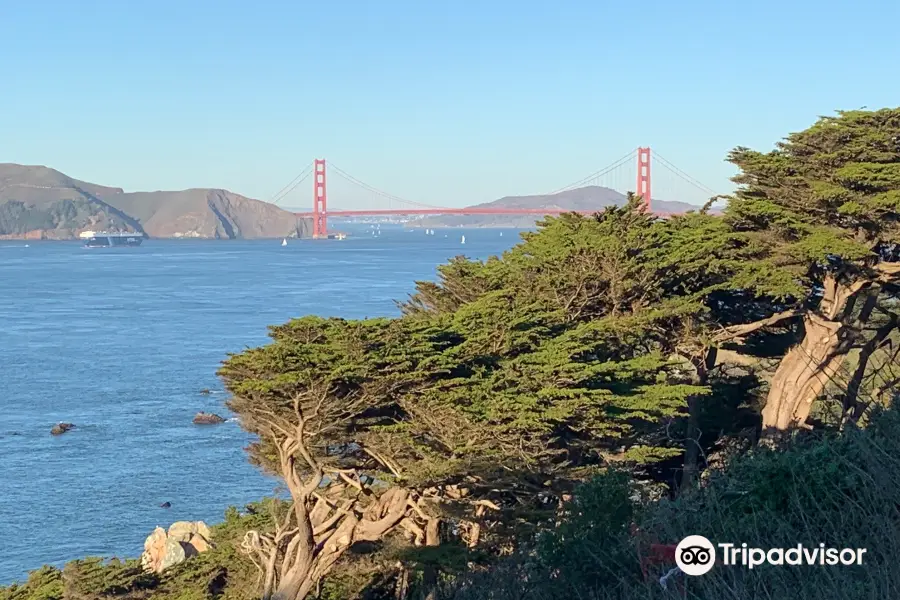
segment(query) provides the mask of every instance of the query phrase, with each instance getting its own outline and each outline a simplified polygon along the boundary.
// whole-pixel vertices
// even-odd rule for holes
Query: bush
[[[467,577],[442,592],[445,599],[461,600],[504,599],[550,600],[572,598],[629,600],[680,597],[706,600],[758,598],[836,600],[900,597],[900,570],[895,565],[900,548],[900,419],[896,411],[886,411],[874,417],[868,429],[801,440],[778,452],[760,449],[733,461],[725,471],[713,476],[703,488],[671,501],[626,507],[622,500],[633,497],[625,478],[613,474],[580,487],[561,525],[531,550],[504,562],[492,571]],[[867,549],[862,566],[761,566],[754,569],[718,565],[703,577],[674,576],[667,592],[655,579],[674,565],[659,568],[649,581],[642,580],[636,538],[624,534],[628,513],[636,514],[642,538],[674,544],[688,535],[702,535],[714,542],[761,548],[818,547],[821,542],[827,547]]]
[[[806,438],[776,452],[759,448],[730,462],[722,472],[713,473],[704,486],[675,500],[643,501],[627,475],[613,470],[584,483],[562,510],[556,527],[539,535],[525,549],[488,567],[462,554],[453,581],[444,581],[437,597],[446,600],[553,600],[560,599],[632,600],[683,597],[698,600],[737,599],[845,600],[900,597],[895,558],[900,552],[900,414],[891,410],[873,416],[868,429]],[[89,559],[70,562],[62,571],[48,566],[32,572],[27,582],[0,589],[0,600],[209,600],[248,600],[257,596],[258,572],[236,548],[245,530],[270,526],[268,501],[251,506],[245,514],[229,509],[223,522],[213,528],[216,548],[156,576],[142,573],[136,561]],[[716,543],[729,542],[763,548],[819,545],[867,549],[862,566],[763,566],[753,569],[719,566],[703,577],[675,576],[668,592],[658,585],[657,577],[675,565],[659,566],[647,582],[640,571],[637,537],[630,534],[631,524],[637,524],[641,542],[675,543],[689,534],[701,534]],[[385,565],[398,563],[385,557],[369,571],[358,570],[338,574],[322,588],[322,598],[382,598],[396,587],[404,572],[387,573]],[[685,584],[685,595],[681,597],[677,584]]]
[[[61,570],[47,566],[32,572],[26,582],[0,589],[0,600],[146,600],[210,600],[215,597],[224,600],[244,600],[256,597],[258,573],[252,563],[239,553],[237,547],[246,530],[256,527],[265,527],[268,522],[268,500],[248,506],[248,511],[243,514],[232,508],[227,511],[223,522],[212,527],[213,549],[169,569],[160,575],[147,574],[142,571],[139,560],[107,560],[97,557],[71,561]]]
[[[629,477],[625,472],[611,471],[586,482],[566,506],[563,518],[558,527],[539,536],[536,552],[539,565],[551,575],[554,588],[560,592],[570,590],[574,595],[578,590],[609,586],[619,581],[623,575],[635,567],[634,555],[629,546],[629,527],[635,517],[635,504],[632,499],[635,492],[631,486]]]

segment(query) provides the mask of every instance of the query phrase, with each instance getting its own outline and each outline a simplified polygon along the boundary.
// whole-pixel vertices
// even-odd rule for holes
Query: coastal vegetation
[[[305,317],[271,328],[272,343],[231,356],[219,371],[232,397],[228,406],[257,440],[247,450],[252,463],[284,480],[286,495],[229,512],[213,532],[214,548],[161,574],[144,574],[135,561],[106,563],[92,558],[34,572],[26,583],[0,590],[0,600],[75,598],[454,598],[666,598],[683,585],[691,598],[860,598],[897,596],[894,560],[900,525],[900,422],[891,405],[900,378],[898,326],[900,187],[900,109],[841,112],[787,138],[769,153],[737,148],[727,158],[740,170],[721,216],[704,210],[663,220],[644,213],[639,197],[589,218],[570,214],[548,219],[504,255],[480,262],[459,257],[442,266],[436,282],[419,282],[397,318],[352,320]],[[676,578],[668,591],[641,570],[642,549],[651,542],[674,543],[689,533],[763,548],[826,545],[868,549],[864,567],[717,569],[702,578]]]

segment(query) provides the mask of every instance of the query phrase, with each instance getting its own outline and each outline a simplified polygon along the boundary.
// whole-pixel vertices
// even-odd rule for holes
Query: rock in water
[[[60,422],[51,429],[51,435],[60,435],[74,428],[76,426],[71,423],[66,423]]]
[[[200,412],[195,415],[192,423],[202,425],[219,424],[225,422],[224,418],[216,414],[210,413]]]

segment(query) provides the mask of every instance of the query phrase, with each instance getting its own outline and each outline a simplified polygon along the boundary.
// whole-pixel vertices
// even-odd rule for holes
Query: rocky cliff
[[[67,239],[76,237],[80,231],[109,229],[142,232],[151,237],[184,237],[226,239],[280,237],[307,237],[311,230],[311,223],[269,203],[251,199],[222,189],[194,189],[170,192],[165,191],[126,193],[122,189],[103,186],[77,180],[48,167],[11,164],[0,164],[0,238]]]
[[[110,205],[135,218],[145,233],[152,237],[189,237],[222,239],[284,237],[304,237],[309,233],[308,222],[271,204],[252,199],[222,189],[192,189],[178,192],[147,192],[129,193],[101,197]]]

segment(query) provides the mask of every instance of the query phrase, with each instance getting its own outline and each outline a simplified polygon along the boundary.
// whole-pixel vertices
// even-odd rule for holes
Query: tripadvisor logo
[[[713,545],[707,538],[697,535],[692,535],[685,538],[677,545],[675,555],[677,565],[685,574],[695,576],[703,575],[711,570],[715,563],[715,549]]]
[[[801,544],[788,548],[772,548],[768,550],[750,547],[746,544],[719,543],[718,561],[727,566],[743,566],[751,569],[766,564],[775,566],[820,565],[862,565],[866,549],[845,548],[841,549],[828,547],[823,544],[811,548],[805,547]],[[696,576],[708,573],[717,562],[716,546],[703,536],[693,535],[683,538],[676,548],[675,557],[678,568],[687,575]]]

